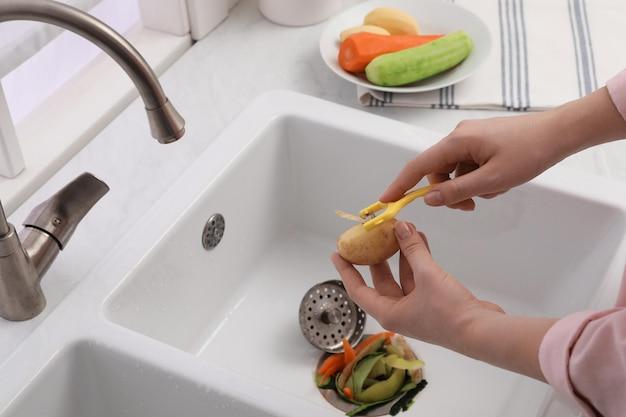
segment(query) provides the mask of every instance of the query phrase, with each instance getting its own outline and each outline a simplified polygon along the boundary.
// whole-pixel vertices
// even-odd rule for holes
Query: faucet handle
[[[109,190],[108,185],[89,173],[83,173],[51,197],[34,208],[23,223],[24,226],[38,229],[50,235],[58,242],[60,249],[64,248],[71,237],[78,224],[90,210]]]

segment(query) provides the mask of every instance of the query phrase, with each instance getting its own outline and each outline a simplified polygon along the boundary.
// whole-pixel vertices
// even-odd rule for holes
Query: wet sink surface
[[[312,382],[312,371],[319,353],[301,337],[297,317],[300,299],[311,285],[337,277],[328,259],[334,249],[336,237],[351,224],[334,216],[335,208],[355,212],[373,201],[406,161],[438,138],[436,134],[300,96],[278,92],[278,98],[266,98],[265,110],[244,116],[192,166],[138,227],[133,238],[145,240],[140,244],[131,240],[122,244],[118,252],[133,251],[139,255],[112,270],[126,270],[122,282],[103,305],[107,320],[261,384],[277,395],[288,395],[328,409]],[[538,180],[495,200],[481,201],[475,214],[429,208],[418,201],[401,214],[429,236],[432,251],[438,262],[480,296],[500,304],[510,313],[559,316],[590,306],[611,304],[607,292],[618,278],[624,259],[625,209],[616,198],[608,197],[611,184],[597,184],[596,179],[554,170]],[[549,390],[543,384],[488,366],[428,344],[412,341],[413,347],[426,362],[426,376],[430,383],[412,411],[416,415],[459,416],[541,415]],[[206,252],[201,243],[201,233],[208,218],[215,213],[223,214],[226,222],[225,236],[215,249]],[[285,96],[294,101],[289,110],[272,110],[271,100],[285,100]],[[593,183],[593,192],[584,198],[576,193],[577,187]],[[381,330],[374,320],[368,320],[367,333]]]

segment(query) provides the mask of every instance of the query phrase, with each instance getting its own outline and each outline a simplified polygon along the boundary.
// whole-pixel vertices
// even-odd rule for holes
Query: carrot
[[[344,366],[343,361],[340,363],[335,363],[322,373],[322,381],[327,381],[325,380],[331,377],[336,373],[342,370]]]
[[[443,36],[444,35],[381,35],[363,32],[351,35],[341,43],[338,59],[340,65],[344,70],[354,73],[359,73],[364,71],[366,67],[372,60],[381,55],[414,47],[430,42]]]
[[[318,373],[323,375],[328,369],[333,368],[340,364],[340,370],[344,365],[344,355],[340,353],[334,354],[325,359],[323,363],[319,366]]]
[[[348,387],[344,387],[343,390],[344,395],[348,398],[351,399],[353,398],[353,390]]]
[[[347,338],[342,339],[344,353],[334,354],[325,359],[318,369],[318,374],[322,377],[321,381],[325,383],[327,379],[331,377],[339,371],[343,372],[344,368],[353,363],[359,354],[371,344],[381,340],[385,340],[385,344],[388,344],[395,333],[385,331],[368,337],[360,343],[356,348],[352,348]],[[346,394],[349,399],[350,397]]]
[[[350,344],[347,338],[344,337],[342,343],[343,343],[344,353],[344,363],[347,364],[353,361],[356,356],[356,354],[354,350]]]

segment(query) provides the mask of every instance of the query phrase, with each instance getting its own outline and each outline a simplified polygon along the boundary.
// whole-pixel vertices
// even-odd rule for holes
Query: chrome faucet
[[[143,100],[146,109],[152,136],[160,142],[165,144],[173,142],[181,138],[184,134],[184,120],[169,101],[152,69],[138,51],[122,36],[103,22],[77,9],[52,0],[0,0],[0,22],[16,20],[29,20],[43,22],[62,27],[79,35],[91,41],[111,56],[126,72],[133,81]]]
[[[28,320],[39,314],[45,307],[46,301],[40,285],[40,281],[61,250],[66,246],[76,227],[87,213],[109,190],[108,186],[91,174],[85,173],[71,182],[49,199],[34,208],[23,224],[24,228],[18,236],[14,227],[7,220],[0,202],[0,317],[14,321]]]
[[[107,185],[90,174],[82,174],[52,197],[34,209],[24,223],[24,228],[18,236],[14,227],[7,220],[0,202],[0,317],[15,321],[28,320],[38,315],[45,307],[46,301],[39,282],[60,251],[64,248],[78,224],[87,213],[110,189]],[[101,21],[75,8],[50,0],[0,0],[0,22],[16,20],[30,20],[48,23],[65,28],[91,41],[110,55],[130,76],[143,100],[147,114],[152,136],[163,144],[175,142],[185,134],[184,120],[170,103],[153,71],[136,49],[123,37]]]

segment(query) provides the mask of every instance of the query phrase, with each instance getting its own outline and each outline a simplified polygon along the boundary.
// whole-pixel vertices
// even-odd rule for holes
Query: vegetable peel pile
[[[344,352],[330,355],[322,362],[315,374],[315,381],[318,388],[335,391],[344,401],[354,404],[354,408],[346,413],[347,417],[362,415],[374,408],[394,402],[390,409],[390,414],[395,415],[402,411],[406,411],[413,403],[415,397],[428,383],[422,377],[423,362],[417,358],[403,337],[389,332],[382,332],[368,337],[353,348],[345,337],[343,342]]]

